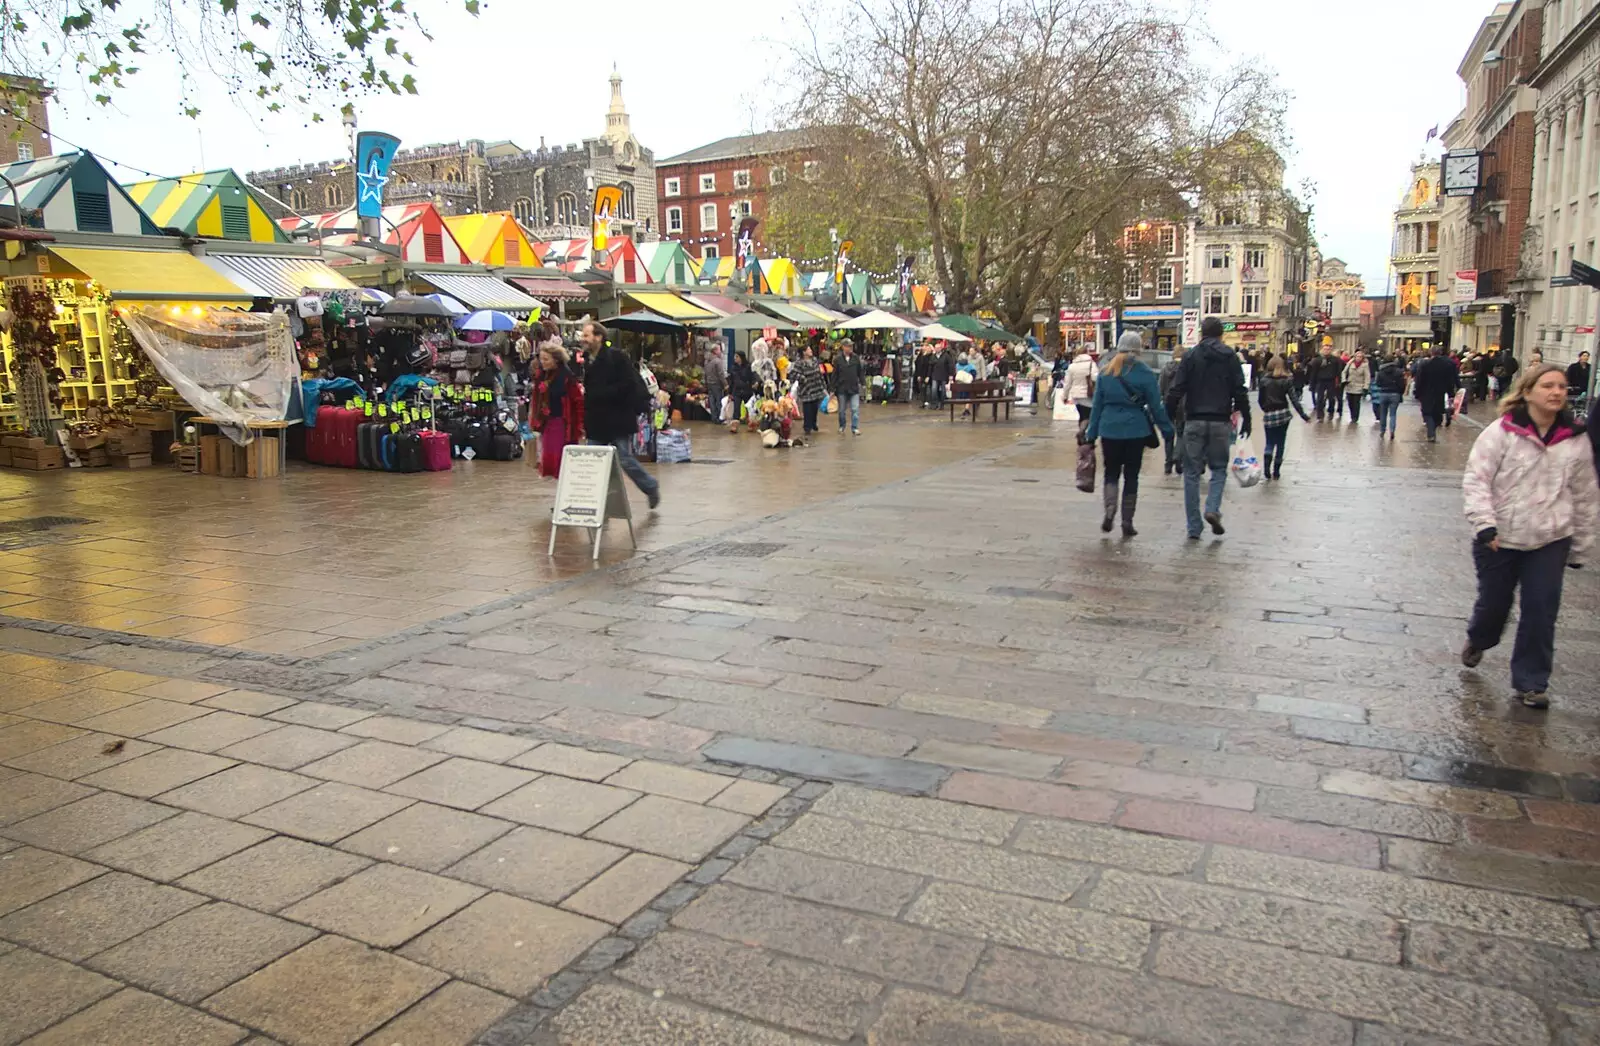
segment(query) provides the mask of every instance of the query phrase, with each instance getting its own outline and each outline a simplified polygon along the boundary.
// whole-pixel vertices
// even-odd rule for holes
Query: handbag
[[[1151,449],[1157,449],[1161,447],[1161,441],[1153,415],[1149,406],[1142,396],[1136,397],[1133,391],[1120,376],[1115,376],[1124,389],[1130,401],[1142,410],[1150,426],[1151,431],[1144,441],[1144,447]]]
[[[1094,492],[1096,484],[1096,460],[1095,445],[1091,442],[1085,441],[1080,437],[1078,447],[1075,479],[1077,490],[1087,493]]]

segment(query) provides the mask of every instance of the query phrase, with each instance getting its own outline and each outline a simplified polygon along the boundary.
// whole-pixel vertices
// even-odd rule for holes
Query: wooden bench
[[[975,424],[981,404],[991,405],[991,420],[998,423],[1000,407],[1004,405],[1006,417],[1010,421],[1011,408],[1016,394],[1007,392],[1003,381],[975,381],[970,383],[954,383],[953,388],[954,394],[949,402],[951,422],[956,420],[956,407],[971,407],[971,419]]]

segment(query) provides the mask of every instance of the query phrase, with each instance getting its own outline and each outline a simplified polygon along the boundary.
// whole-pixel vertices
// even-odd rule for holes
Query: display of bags
[[[690,461],[692,451],[690,434],[687,430],[675,429],[665,429],[658,432],[656,450],[658,463],[681,463]]]
[[[1094,443],[1080,440],[1077,451],[1076,484],[1077,489],[1086,493],[1092,493],[1096,486],[1097,464]]]
[[[1252,487],[1258,484],[1261,480],[1263,472],[1259,459],[1253,454],[1241,454],[1235,456],[1230,467],[1230,472],[1241,487]]]

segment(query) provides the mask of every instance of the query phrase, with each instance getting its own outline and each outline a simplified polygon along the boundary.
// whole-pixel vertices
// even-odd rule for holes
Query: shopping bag
[[[658,432],[656,451],[658,463],[679,463],[691,461],[691,436],[687,430],[675,429],[664,429]]]
[[[734,406],[731,396],[724,396],[721,401],[719,408],[718,420],[725,423],[733,419]]]
[[[1076,486],[1078,490],[1087,493],[1092,493],[1096,486],[1096,470],[1097,472],[1095,446],[1092,442],[1080,441],[1078,446],[1076,470]]]
[[[1075,406],[1067,399],[1065,386],[1059,386],[1053,390],[1052,399],[1052,421],[1057,422],[1075,422],[1077,418],[1077,412]]]
[[[1255,486],[1261,481],[1263,470],[1259,459],[1253,454],[1241,454],[1235,456],[1229,471],[1240,486],[1246,488]]]
[[[824,414],[833,414],[838,412],[839,406],[838,400],[833,394],[826,394],[819,411]]]
[[[1451,414],[1459,414],[1463,412],[1466,404],[1467,392],[1465,389],[1461,389],[1456,392],[1451,405]]]

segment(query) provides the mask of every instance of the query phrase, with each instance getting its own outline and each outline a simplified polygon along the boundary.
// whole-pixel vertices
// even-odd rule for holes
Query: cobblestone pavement
[[[1295,427],[1285,482],[1228,494],[1225,537],[1184,542],[1178,480],[1147,472],[1136,540],[1098,533],[1099,498],[1071,490],[1072,445],[1046,424],[950,426],[919,417],[789,458],[765,458],[722,436],[734,464],[678,474],[683,502],[705,484],[754,507],[667,519],[652,552],[588,574],[575,559],[540,569],[525,534],[447,557],[451,573],[513,578],[452,613],[341,646],[288,654],[14,615],[0,631],[8,687],[0,695],[0,980],[22,1004],[0,1008],[0,1042],[650,1046],[956,1046],[1591,1046],[1600,1036],[1600,639],[1594,578],[1570,579],[1550,713],[1511,704],[1503,650],[1468,672],[1455,661],[1472,589],[1458,475],[1475,427],[1421,442],[1413,413],[1387,445],[1367,425]],[[299,471],[276,494],[284,504],[232,540],[258,549],[293,512]],[[381,513],[422,511],[397,499],[352,507],[346,526],[382,546]],[[71,568],[78,541],[17,552]],[[205,546],[178,525],[169,568]],[[358,558],[338,578],[386,580]],[[87,516],[61,491],[48,511]],[[435,507],[441,534],[471,532]]]

